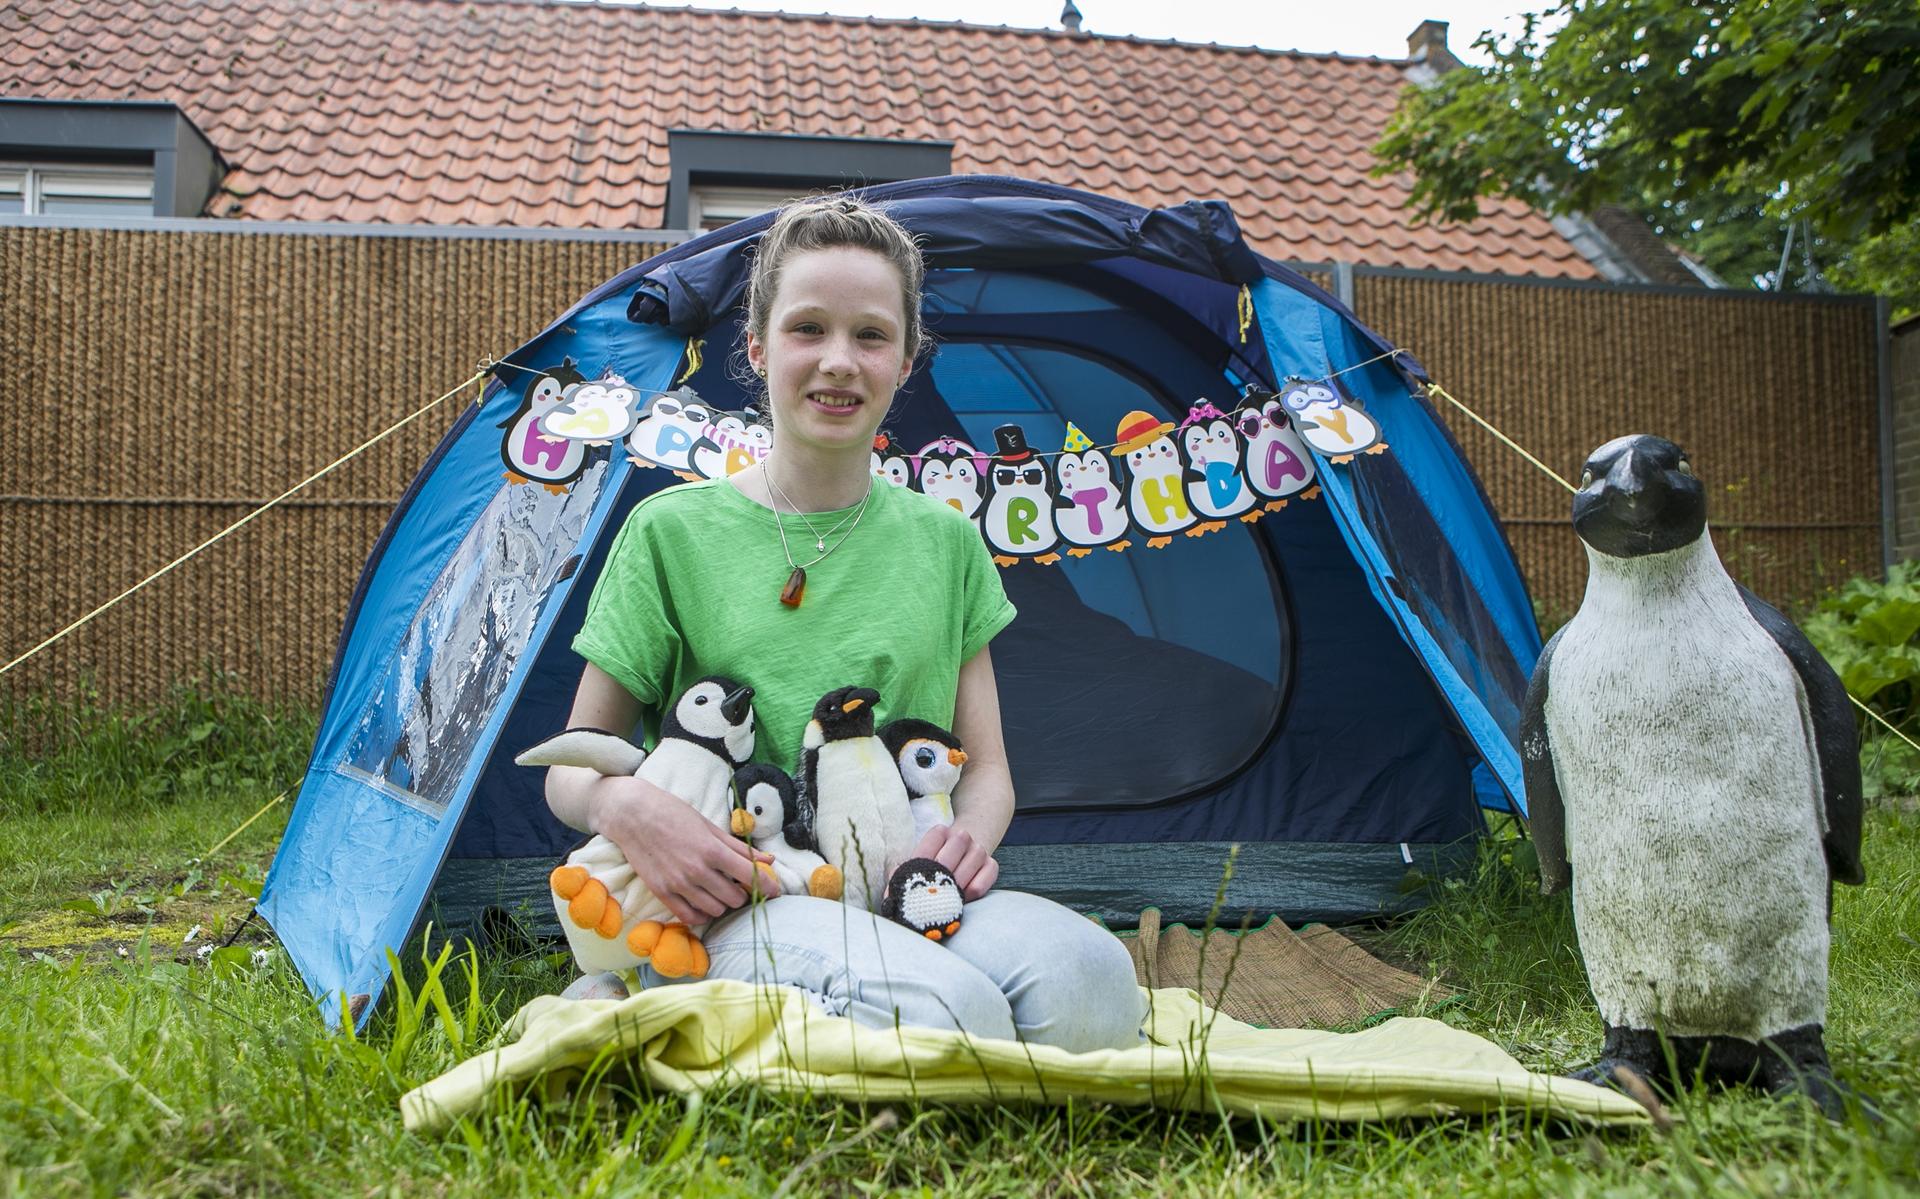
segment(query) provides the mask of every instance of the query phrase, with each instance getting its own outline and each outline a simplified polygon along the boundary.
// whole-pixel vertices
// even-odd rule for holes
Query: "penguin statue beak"
[[[721,705],[722,715],[732,724],[739,724],[745,717],[750,707],[755,691],[749,686],[742,686],[724,698]]]
[[[956,748],[949,750],[947,755],[949,763],[955,766],[963,765],[967,759],[967,754],[962,750]]]

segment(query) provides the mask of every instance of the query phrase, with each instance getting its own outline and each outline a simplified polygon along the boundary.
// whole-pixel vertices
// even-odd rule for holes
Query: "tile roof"
[[[1018,174],[1156,206],[1202,196],[1228,200],[1255,246],[1274,258],[1589,278],[1599,273],[1541,215],[1514,201],[1487,202],[1481,219],[1454,226],[1413,225],[1404,213],[1407,179],[1370,177],[1370,152],[1408,79],[1409,62],[944,23],[506,0],[14,0],[0,10],[0,98],[172,100],[206,133],[233,167],[208,214],[254,219],[621,228],[662,227],[669,179],[668,129],[724,130],[951,141],[954,171]]]

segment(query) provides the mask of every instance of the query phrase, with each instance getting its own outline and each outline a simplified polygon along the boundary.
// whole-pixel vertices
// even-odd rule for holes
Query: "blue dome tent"
[[[1001,576],[1021,615],[993,644],[1019,807],[1001,853],[1004,885],[1039,891],[1126,927],[1146,905],[1189,921],[1209,913],[1232,845],[1240,846],[1222,912],[1300,920],[1361,918],[1418,902],[1405,879],[1459,867],[1484,829],[1482,808],[1524,812],[1516,745],[1519,705],[1541,643],[1520,573],[1475,477],[1423,396],[1424,372],[1310,282],[1248,249],[1224,203],[1197,201],[1158,211],[1023,180],[967,175],[865,189],[923,241],[929,266],[925,313],[932,340],[883,429],[895,448],[953,439],[990,475],[996,427],[1016,423],[1036,450],[1108,440],[1126,446],[1129,419],[1167,431],[1205,399],[1223,411],[1304,380],[1330,387],[1378,426],[1385,452],[1312,457],[1313,488],[1199,530],[1126,550],[1007,562]],[[495,909],[550,920],[545,875],[578,837],[548,814],[538,772],[513,766],[513,754],[564,726],[583,662],[568,648],[615,530],[640,498],[680,480],[622,448],[524,439],[539,388],[595,378],[721,412],[750,402],[732,364],[751,249],[769,216],[706,234],[619,274],[513,353],[428,459],[377,543],[351,600],[312,760],[259,906],[331,1016],[344,997],[357,1013],[385,984],[387,947],[402,945],[431,906],[444,927]],[[517,443],[548,475],[504,477]]]

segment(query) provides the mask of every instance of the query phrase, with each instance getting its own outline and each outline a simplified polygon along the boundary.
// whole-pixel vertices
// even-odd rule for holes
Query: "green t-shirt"
[[[877,480],[861,523],[828,538],[834,552],[808,569],[803,602],[790,608],[778,600],[790,572],[772,513],[720,478],[668,488],[645,499],[630,513],[613,544],[572,648],[624,686],[645,706],[648,743],[657,738],[659,710],[701,677],[721,673],[754,687],[758,732],[755,759],[797,770],[805,727],[820,696],[843,685],[866,685],[878,691],[877,721],[911,715],[951,729],[959,669],[1015,616],[984,542],[970,520],[939,500]],[[795,561],[803,564],[818,555],[806,522],[824,534],[853,509],[781,517]]]

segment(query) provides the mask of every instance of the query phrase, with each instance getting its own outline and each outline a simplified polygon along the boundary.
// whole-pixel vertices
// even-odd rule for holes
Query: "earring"
[[[767,369],[763,366],[757,366],[755,369],[756,374],[764,380],[767,376]]]

